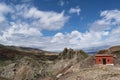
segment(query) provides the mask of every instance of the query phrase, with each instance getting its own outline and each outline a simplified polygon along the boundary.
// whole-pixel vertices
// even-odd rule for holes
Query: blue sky
[[[120,0],[115,0],[117,1],[111,0],[0,0],[0,44],[11,45],[19,46],[32,47],[39,48],[44,50],[55,51],[59,51],[66,47],[75,49],[79,49],[104,46],[108,45],[109,46],[116,45],[120,45],[120,4],[119,6]]]

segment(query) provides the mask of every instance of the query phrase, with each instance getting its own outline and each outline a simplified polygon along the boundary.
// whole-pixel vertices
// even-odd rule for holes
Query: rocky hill
[[[119,52],[120,50],[120,46],[113,46],[108,49],[108,50],[112,52],[110,53]]]
[[[49,60],[56,59],[58,55],[58,53],[56,52],[51,52],[45,51],[38,49],[26,47],[22,47],[12,46],[8,46],[0,45],[0,59],[5,59],[6,60],[7,59],[14,60],[22,58],[24,56],[28,56],[34,58],[38,58],[42,60]]]
[[[72,63],[72,65],[81,61],[88,57],[88,54],[86,53],[82,50],[74,51],[73,49],[69,49],[65,48],[61,53],[51,52],[41,50],[32,48],[20,47],[12,46],[8,46],[0,45],[0,80],[32,80],[39,80],[50,79],[54,77],[56,75],[60,73],[58,71],[64,70],[62,71],[66,72],[66,68],[67,69],[71,68],[66,66],[68,66]]]
[[[55,76],[58,77],[50,80],[120,80],[120,46],[114,46],[112,47],[111,47],[105,50],[101,50],[96,53],[97,54],[114,54],[114,60],[115,60],[114,64],[115,62],[114,66],[100,65],[96,65],[95,62],[95,57],[94,55],[86,57],[86,58],[76,63],[74,62],[70,64],[66,64],[68,65],[62,69],[58,71],[60,73]],[[75,61],[74,59],[73,61]],[[70,69],[67,69],[68,68]]]
[[[49,64],[54,62],[58,57],[58,53],[56,52],[50,52],[37,49],[25,47],[9,46],[0,45],[0,80],[28,80],[38,80],[40,77],[41,79],[49,75],[49,71],[48,73],[47,68]]]
[[[76,51],[70,48],[71,49],[64,48],[64,50],[60,53],[58,58],[61,59],[71,59],[76,57],[76,58],[79,62],[79,59],[83,60],[84,59],[89,56],[88,55],[88,54],[82,50],[78,50]]]
[[[0,45],[0,80],[119,80],[120,78],[120,46],[114,46],[110,48],[105,50],[101,50],[96,53],[97,54],[114,54],[115,65],[114,66],[110,66],[102,65],[101,66],[95,65],[95,56],[93,55],[89,55],[85,52],[82,50],[76,50],[65,48],[64,49],[62,52],[58,53],[45,51],[37,49],[32,48],[20,47],[12,46],[8,46]]]

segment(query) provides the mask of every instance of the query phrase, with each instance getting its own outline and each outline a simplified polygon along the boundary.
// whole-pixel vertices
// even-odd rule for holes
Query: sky
[[[119,6],[120,0],[0,0],[0,44],[9,45],[38,48],[49,51],[60,51],[64,49],[65,47],[69,48],[78,49],[87,49],[93,47],[107,46],[120,45],[120,4]]]

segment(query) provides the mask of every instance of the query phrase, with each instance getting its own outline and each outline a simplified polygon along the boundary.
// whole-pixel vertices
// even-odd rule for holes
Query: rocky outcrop
[[[0,72],[0,76],[6,78],[13,80],[38,80],[40,78],[46,78],[44,77],[48,76],[47,68],[47,64],[44,63],[33,59],[28,57],[23,57],[22,59],[17,61],[2,68],[1,68]]]
[[[60,59],[71,59],[75,58],[79,61],[84,59],[88,57],[88,54],[82,50],[76,50],[76,51],[70,48],[71,49],[64,48],[63,52],[60,53],[58,57]]]

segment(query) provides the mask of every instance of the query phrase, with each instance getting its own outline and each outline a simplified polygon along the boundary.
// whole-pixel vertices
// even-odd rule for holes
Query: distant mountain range
[[[47,54],[49,53],[53,54],[51,53],[58,54],[59,54],[60,51],[56,52],[46,51],[36,48],[25,47],[13,46],[7,46],[0,44],[0,47],[4,47],[12,49],[15,49],[19,51],[30,52],[39,53],[44,54],[42,53],[46,54],[45,53]],[[111,47],[111,45],[104,45],[104,46],[90,47],[81,49],[83,50],[89,54],[94,54],[98,52],[100,50],[102,50],[107,49]]]
[[[0,44],[0,58],[7,59],[13,59],[17,57],[29,56],[29,57],[42,59],[45,60],[49,59],[49,60],[57,57],[58,53],[56,52],[51,52],[38,49],[34,48],[25,47],[11,46],[7,46]]]
[[[105,46],[95,47],[87,48],[83,50],[74,50],[70,48],[70,49],[65,48],[64,50],[59,53],[55,52],[51,52],[33,48],[26,47],[10,46],[0,45],[0,80],[59,80],[78,80],[77,77],[77,75],[81,75],[78,73],[80,72],[82,76],[82,74],[86,75],[86,71],[88,75],[88,72],[95,72],[93,73],[89,73],[92,74],[97,73],[99,71],[94,69],[98,69],[94,66],[95,64],[95,60],[94,55],[93,56],[87,55],[89,54],[95,54],[95,53],[99,54],[103,54],[108,53],[114,54],[114,62],[116,66],[120,65],[120,46],[111,46],[113,47]],[[113,77],[113,72],[116,72],[115,67],[112,71],[112,75]],[[107,71],[109,71],[104,69],[101,73]],[[82,79],[87,80],[90,78],[86,79],[82,78],[84,79]],[[103,80],[102,77],[101,78],[100,80]],[[111,71],[111,67],[109,70]],[[110,74],[108,73],[109,75],[107,76],[110,76]],[[98,79],[96,80],[99,80],[99,76]],[[86,50],[86,52],[83,51]],[[87,51],[88,53],[88,54],[86,53]],[[89,70],[89,71],[86,70],[90,69]],[[100,69],[98,70],[103,70],[101,69]],[[90,80],[95,80],[93,79],[92,79]],[[95,70],[93,71],[90,70]],[[92,76],[94,75],[90,75]],[[104,75],[100,75],[102,76]],[[81,77],[79,78],[81,79]],[[107,50],[104,50],[105,49]],[[119,75],[120,73],[118,74]]]
[[[82,49],[85,51],[89,54],[94,54],[98,52],[100,50],[108,49],[108,48],[112,46],[109,45],[104,45],[104,46],[92,47]]]

